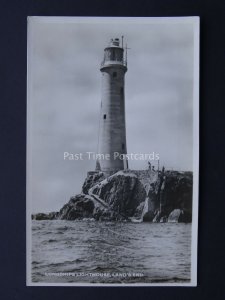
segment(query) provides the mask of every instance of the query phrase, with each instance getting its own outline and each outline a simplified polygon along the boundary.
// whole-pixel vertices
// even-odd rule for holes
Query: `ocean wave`
[[[165,224],[157,226],[153,224],[143,223],[137,225],[129,223],[105,222],[97,222],[79,221],[75,222],[58,220],[54,222],[39,221],[37,230],[37,223],[33,226],[32,247],[32,280],[35,282],[75,282],[128,283],[145,283],[184,282],[188,281],[190,277],[191,261],[191,227],[183,224]],[[44,272],[83,272],[104,273],[143,272],[143,276],[139,277],[123,278],[92,278],[88,277],[82,278],[58,277],[44,276]]]

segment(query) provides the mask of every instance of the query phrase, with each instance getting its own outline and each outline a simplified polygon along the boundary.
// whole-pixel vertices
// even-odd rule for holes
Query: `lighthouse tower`
[[[98,146],[98,154],[101,154],[106,159],[101,159],[97,161],[98,170],[111,173],[128,168],[127,159],[122,159],[117,154],[127,154],[126,137],[125,114],[125,95],[124,90],[125,78],[125,74],[127,70],[127,60],[124,56],[123,39],[121,46],[119,38],[111,39],[109,46],[104,49],[104,58],[101,64],[100,70],[102,74],[101,107],[99,129]]]

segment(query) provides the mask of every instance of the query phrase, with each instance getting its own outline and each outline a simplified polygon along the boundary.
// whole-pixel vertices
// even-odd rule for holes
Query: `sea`
[[[191,260],[191,224],[175,223],[142,223],[120,222],[100,222],[89,219],[80,221],[66,221],[62,220],[40,221],[32,220],[32,232],[31,279],[33,283],[49,283],[62,284],[67,283],[74,284],[117,284],[186,283],[190,282]]]

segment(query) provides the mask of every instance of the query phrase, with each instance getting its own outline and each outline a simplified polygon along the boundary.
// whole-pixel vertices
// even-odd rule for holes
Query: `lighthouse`
[[[125,58],[123,43],[123,37],[120,45],[120,40],[117,38],[111,40],[108,46],[104,50],[104,58],[101,64],[100,70],[102,74],[101,97],[101,103],[98,139],[98,153],[104,157],[97,161],[96,168],[97,169],[107,173],[113,173],[128,168],[128,163],[126,159],[123,159],[127,153],[126,136],[125,111],[125,74],[127,71],[127,54]]]

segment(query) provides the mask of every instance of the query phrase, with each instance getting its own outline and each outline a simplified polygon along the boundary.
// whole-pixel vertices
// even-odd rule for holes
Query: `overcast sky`
[[[73,195],[80,193],[87,171],[94,170],[96,163],[92,160],[67,161],[63,159],[64,152],[83,153],[90,151],[97,152],[98,125],[100,108],[101,92],[101,73],[99,69],[103,56],[104,49],[112,38],[124,36],[125,43],[131,48],[128,52],[128,69],[125,80],[126,125],[127,131],[127,143],[128,153],[159,153],[161,165],[178,170],[192,170],[193,159],[192,155],[193,141],[193,106],[194,36],[193,23],[187,20],[150,19],[150,23],[144,19],[135,23],[115,20],[110,21],[85,21],[74,19],[64,19],[31,18],[29,22],[28,69],[28,99],[29,103],[28,116],[28,133],[29,149],[31,156],[30,167],[31,184],[30,188],[32,200],[32,212],[43,212],[59,210],[69,199]],[[129,168],[134,169],[140,169],[147,168],[147,161],[129,161]]]

